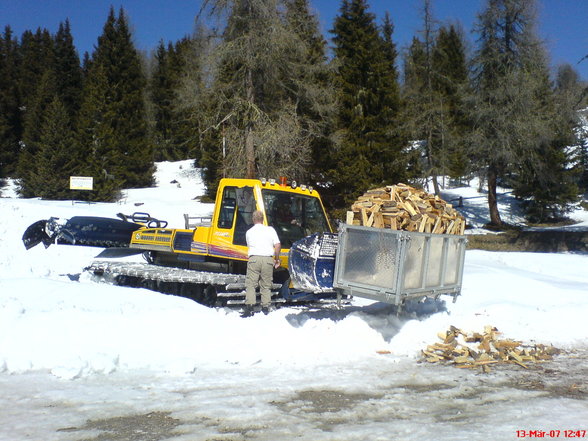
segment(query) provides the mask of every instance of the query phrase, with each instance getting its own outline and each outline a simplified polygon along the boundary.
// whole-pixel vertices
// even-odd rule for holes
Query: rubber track
[[[199,271],[170,267],[165,267],[147,263],[131,262],[95,261],[85,270],[110,283],[125,286],[142,286],[136,282],[131,285],[119,281],[130,278],[134,280],[162,282],[164,284],[176,284],[180,287],[190,285],[195,285],[203,287],[213,286],[216,290],[217,305],[236,305],[243,304],[245,299],[245,275]],[[276,303],[283,301],[279,294],[280,284],[272,284],[272,302]],[[174,289],[173,294],[183,291],[180,289]],[[171,293],[166,290],[155,289],[160,292]]]

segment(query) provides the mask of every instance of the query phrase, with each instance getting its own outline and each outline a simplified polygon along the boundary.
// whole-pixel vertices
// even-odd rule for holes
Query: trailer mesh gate
[[[458,295],[461,289],[466,243],[466,236],[431,234],[344,225],[339,237],[334,282],[334,287],[340,289],[346,294],[362,297],[399,305],[409,298],[437,297],[442,294]]]

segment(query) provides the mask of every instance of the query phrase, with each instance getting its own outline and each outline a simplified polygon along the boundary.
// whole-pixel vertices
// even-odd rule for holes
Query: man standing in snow
[[[247,317],[253,315],[253,308],[256,302],[256,289],[259,284],[262,310],[265,314],[269,313],[269,309],[271,300],[271,287],[273,280],[273,269],[279,267],[280,263],[279,257],[281,249],[281,244],[276,232],[273,227],[263,225],[263,213],[257,209],[252,215],[253,226],[246,232],[246,241],[248,248],[248,259],[246,279],[246,297],[244,310],[242,316]]]

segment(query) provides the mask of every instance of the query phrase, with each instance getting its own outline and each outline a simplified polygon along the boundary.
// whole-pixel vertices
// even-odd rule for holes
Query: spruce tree
[[[67,109],[56,95],[53,100],[46,109],[44,121],[41,127],[38,145],[39,149],[36,159],[38,165],[34,179],[37,183],[36,195],[45,199],[68,199],[72,197],[69,187],[69,177],[75,174],[76,170],[75,155],[72,155],[72,147],[74,143],[74,133],[70,116]]]
[[[114,48],[115,64],[111,60],[112,72],[111,83],[115,92],[113,103],[115,113],[122,119],[117,122],[113,121],[117,130],[117,137],[124,159],[121,169],[125,185],[129,187],[145,187],[153,184],[153,173],[154,169],[152,149],[147,136],[147,125],[145,103],[145,96],[146,80],[139,54],[133,45],[126,15],[121,8],[116,24],[117,40]]]
[[[39,31],[35,34],[28,32],[23,33],[23,65],[21,69],[21,87],[30,89],[24,100],[24,107],[22,145],[18,166],[21,194],[26,197],[47,195],[48,185],[44,178],[50,171],[53,164],[44,162],[46,158],[41,155],[41,145],[42,131],[47,121],[49,107],[54,100],[58,99],[62,108],[65,102],[68,120],[73,120],[79,107],[81,88],[81,70],[68,23],[61,24],[54,39],[45,31]],[[75,147],[72,138],[71,125],[68,121],[67,133],[64,127],[62,135],[68,143],[70,157]],[[65,183],[62,188],[51,191],[64,192],[67,188]],[[67,180],[68,176],[60,178]]]
[[[175,159],[171,137],[172,111],[173,93],[174,89],[171,83],[169,68],[169,54],[173,48],[171,47],[166,48],[162,40],[155,51],[154,60],[155,66],[149,82],[150,102],[153,107],[153,118],[154,154],[155,160],[166,160]]]
[[[51,68],[45,71],[36,88],[35,94],[29,97],[27,109],[24,119],[24,129],[22,139],[22,149],[19,157],[18,166],[18,175],[20,179],[20,192],[23,197],[33,197],[38,196],[43,184],[38,178],[38,170],[42,165],[38,156],[41,133],[41,129],[45,121],[46,115],[46,109],[56,96],[56,74]]]
[[[193,131],[186,124],[187,115],[180,107],[176,95],[181,83],[181,77],[186,61],[185,51],[190,42],[188,38],[184,38],[174,45],[170,43],[166,47],[161,41],[154,55],[154,67],[149,82],[150,101],[152,106],[153,118],[153,132],[155,147],[155,160],[176,160],[192,158],[199,159],[199,148],[190,148],[190,139],[193,139]]]
[[[390,16],[389,12],[386,12],[384,18],[382,29],[382,37],[384,41],[384,50],[385,56],[389,63],[395,74],[397,74],[396,65],[396,61],[398,54],[395,42],[393,40],[394,25]]]
[[[35,33],[29,30],[25,31],[22,36],[19,50],[20,54],[19,84],[21,100],[25,115],[29,109],[30,101],[36,99],[41,80],[46,71],[53,68],[54,64],[54,40],[50,33],[47,29],[38,28]]]
[[[20,147],[19,142],[22,135],[22,123],[21,114],[19,108],[21,103],[18,83],[19,79],[18,64],[18,41],[14,38],[11,27],[7,25],[0,39],[0,177],[12,175],[15,173],[20,151]]]
[[[558,123],[558,127],[572,127],[574,134],[574,138],[569,149],[571,165],[571,170],[581,192],[586,192],[588,189],[588,130],[587,117],[588,113],[585,109],[585,104],[583,101],[585,92],[585,86],[581,81],[578,72],[569,64],[559,65],[557,72],[554,91],[556,105],[558,109],[557,113],[562,119],[562,123]]]
[[[426,136],[425,129],[428,119],[425,107],[427,92],[426,70],[427,56],[423,42],[415,36],[404,55],[404,78],[402,92],[401,122],[400,126],[420,158],[414,166],[415,171],[418,176],[426,179],[431,176],[431,157],[427,154],[429,146],[425,142]]]
[[[79,56],[75,47],[71,33],[69,19],[64,23],[60,23],[59,28],[54,40],[55,48],[55,62],[54,69],[58,74],[56,77],[56,91],[61,101],[67,110],[70,117],[74,117],[79,110],[81,103],[82,83],[83,79]]]
[[[95,197],[113,198],[115,192],[123,187],[140,187],[152,185],[153,162],[152,151],[148,138],[144,95],[146,83],[139,55],[133,45],[128,27],[127,19],[122,8],[117,18],[112,7],[91,60],[84,90],[84,103],[79,125],[80,142],[89,144],[85,147],[92,149],[93,156],[89,161],[95,168],[91,171],[98,184],[106,186],[94,193]],[[102,111],[98,119],[92,119],[92,114],[97,116],[97,109],[92,106],[98,106]]]
[[[375,21],[375,16],[368,11],[368,6],[366,0],[343,0],[339,15],[336,18],[332,32],[333,36],[335,58],[338,68],[335,78],[340,108],[338,116],[337,133],[338,144],[333,155],[336,167],[330,171],[337,192],[346,203],[352,200],[360,193],[372,186],[398,182],[407,179],[407,159],[402,153],[403,143],[396,135],[395,131],[399,107],[399,96],[396,72],[390,58],[391,51],[378,31]]]
[[[112,110],[108,78],[102,65],[95,65],[84,83],[83,96],[83,101],[78,117],[76,141],[77,147],[74,151],[74,162],[78,165],[77,175],[94,177],[94,191],[81,194],[79,198],[103,201],[109,201],[117,198],[124,184],[121,174],[114,172],[123,162],[122,153],[118,147],[116,132],[112,122],[116,115]]]
[[[467,174],[470,168],[465,140],[470,126],[470,121],[465,105],[465,98],[469,92],[469,80],[464,39],[453,24],[448,27],[443,26],[439,28],[432,56],[432,68],[433,72],[432,81],[433,90],[439,95],[446,123],[440,132],[443,138],[442,167],[442,172],[453,178],[459,178]]]
[[[187,110],[181,105],[181,101],[178,96],[178,92],[181,88],[182,83],[188,62],[194,61],[196,65],[196,70],[200,71],[199,62],[199,54],[195,60],[191,60],[192,41],[192,37],[185,37],[175,43],[172,50],[169,53],[169,71],[172,79],[171,84],[173,88],[172,115],[171,133],[176,155],[178,159],[194,159],[198,165],[201,159],[200,136],[199,125],[192,124],[192,116],[193,112],[200,113],[199,109],[193,109]]]
[[[440,191],[438,177],[449,175],[453,177],[460,177],[467,172],[467,156],[463,142],[468,128],[468,121],[464,103],[464,98],[468,83],[468,71],[466,66],[464,42],[454,26],[438,28],[432,12],[432,1],[426,0],[423,3],[423,26],[420,32],[421,38],[414,37],[405,58],[404,109],[404,127],[413,141],[423,152],[424,177],[431,179],[436,194]]]
[[[527,81],[535,84],[534,99],[531,103],[533,111],[539,113],[542,117],[535,122],[540,127],[531,127],[530,133],[535,133],[539,135],[533,147],[527,149],[527,159],[517,162],[512,183],[515,195],[523,199],[527,218],[535,222],[559,220],[571,209],[571,204],[577,201],[578,188],[575,182],[575,171],[572,164],[573,145],[577,141],[573,130],[578,126],[577,107],[562,99],[552,90],[546,58],[539,45],[531,59],[534,64]]]

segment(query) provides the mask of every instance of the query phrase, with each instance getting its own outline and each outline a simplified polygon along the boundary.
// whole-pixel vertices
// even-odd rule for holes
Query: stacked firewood
[[[364,195],[358,198],[347,213],[346,223],[350,225],[356,225],[380,228],[388,228],[396,230],[441,234],[452,234],[463,235],[465,228],[465,220],[451,205],[437,196],[404,184],[397,184],[367,191]]]
[[[432,345],[428,345],[427,349],[422,351],[425,361],[433,363],[450,363],[459,368],[479,368],[488,373],[490,365],[503,364],[515,364],[528,369],[528,364],[552,359],[560,351],[552,346],[538,344],[531,346],[525,346],[522,342],[509,339],[500,339],[498,330],[490,326],[486,326],[483,333],[466,333],[455,327],[451,326],[449,330],[437,335],[441,341]]]

